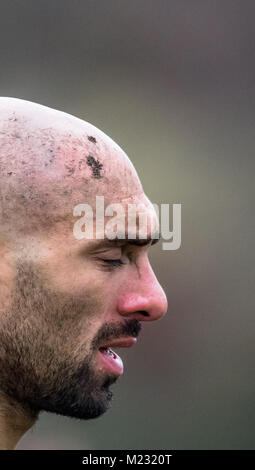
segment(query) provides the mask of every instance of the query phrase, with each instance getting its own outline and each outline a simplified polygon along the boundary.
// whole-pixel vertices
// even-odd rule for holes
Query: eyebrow
[[[141,246],[141,247],[149,245],[151,242],[151,246],[152,245],[156,244],[159,240],[159,238],[156,238],[154,239],[150,237],[149,238],[143,239],[125,239],[123,240],[124,244],[130,245]],[[118,239],[117,240],[118,242]]]
[[[144,247],[150,244],[151,244],[151,246],[156,244],[159,240],[160,238],[160,234],[158,238],[156,238],[148,237],[143,239],[135,238],[134,239],[128,238],[116,238],[112,240],[107,238],[99,241],[97,247],[105,245],[110,246],[116,246],[120,247],[127,246],[133,246]]]

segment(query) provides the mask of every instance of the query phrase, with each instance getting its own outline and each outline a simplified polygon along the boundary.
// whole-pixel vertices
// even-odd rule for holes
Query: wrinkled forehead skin
[[[144,192],[134,167],[124,151],[109,137],[93,125],[69,114],[35,103],[19,99],[3,97],[0,101],[0,159],[1,181],[0,197],[1,201],[0,216],[2,228],[15,233],[29,233],[38,230],[49,230],[52,224],[66,220],[73,223],[73,209],[76,204],[89,203],[94,209],[96,196],[104,196],[106,205],[110,203],[143,203],[152,212],[153,207]]]

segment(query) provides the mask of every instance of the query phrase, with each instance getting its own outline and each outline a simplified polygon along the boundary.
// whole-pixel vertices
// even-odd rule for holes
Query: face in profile
[[[148,259],[148,251],[152,244],[150,232],[143,240],[120,239],[115,240],[101,239],[77,240],[73,235],[73,206],[79,202],[84,202],[98,194],[106,195],[108,201],[122,203],[124,211],[135,200],[144,204],[145,210],[151,213],[153,207],[144,194],[136,173],[128,159],[121,154],[119,147],[112,149],[109,142],[100,131],[93,129],[95,137],[91,138],[91,128],[87,129],[82,123],[82,132],[86,134],[86,140],[81,140],[82,152],[78,147],[77,139],[70,145],[61,137],[55,159],[50,170],[45,166],[39,177],[35,172],[23,190],[29,189],[29,195],[36,188],[36,196],[32,199],[38,203],[32,216],[24,223],[24,216],[12,240],[8,240],[2,273],[8,270],[7,294],[8,302],[2,303],[0,327],[0,389],[8,399],[16,401],[24,408],[35,414],[42,410],[83,419],[96,418],[109,408],[113,394],[111,387],[123,373],[123,365],[118,348],[134,346],[144,321],[155,321],[166,313],[167,303],[165,295],[153,272]],[[46,194],[53,205],[38,204]],[[83,151],[91,157],[83,164],[81,156]],[[48,221],[48,214],[53,206],[55,219]],[[92,151],[99,157],[91,158]],[[13,179],[14,185],[21,181]],[[17,168],[23,168],[17,161]],[[46,208],[47,214],[40,213]],[[32,168],[38,168],[40,162]],[[35,219],[38,210],[39,218]]]

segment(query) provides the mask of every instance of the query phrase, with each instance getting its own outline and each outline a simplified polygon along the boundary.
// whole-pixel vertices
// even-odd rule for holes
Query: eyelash
[[[124,265],[123,261],[121,259],[117,259],[113,260],[103,259],[102,261],[107,264],[114,268],[116,267],[116,268],[121,266]]]

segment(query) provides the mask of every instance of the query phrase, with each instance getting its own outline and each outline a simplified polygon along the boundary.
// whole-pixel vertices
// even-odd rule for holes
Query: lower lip
[[[113,352],[113,356],[108,354],[103,350],[100,349],[98,352],[99,357],[100,365],[103,369],[106,369],[113,374],[118,375],[122,375],[123,373],[123,363],[121,359],[116,353],[112,351]]]

